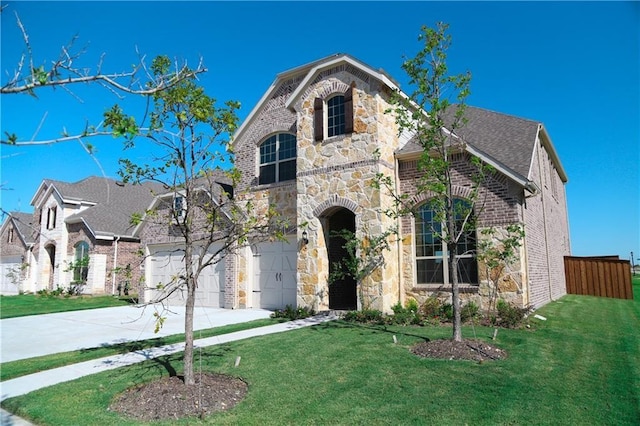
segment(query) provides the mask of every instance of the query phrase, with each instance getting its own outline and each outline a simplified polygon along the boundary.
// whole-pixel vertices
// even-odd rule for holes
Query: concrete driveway
[[[154,333],[155,324],[154,307],[123,306],[119,307],[96,309],[6,319],[0,320],[0,363],[38,356],[131,341],[141,340],[175,334],[184,333],[184,307],[172,307],[159,333]],[[245,322],[270,317],[271,311],[260,309],[245,309],[233,310],[196,307],[194,314],[194,331],[226,325]],[[197,331],[193,338],[198,339]]]

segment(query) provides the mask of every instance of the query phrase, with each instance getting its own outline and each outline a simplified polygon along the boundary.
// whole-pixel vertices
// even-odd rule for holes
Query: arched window
[[[443,226],[437,218],[435,212],[428,202],[420,207],[415,222],[416,275],[418,284],[443,283],[450,284],[447,249],[446,242],[442,241]],[[467,229],[461,236],[457,244],[456,253],[458,260],[458,283],[478,284],[478,270],[476,256],[476,229]],[[453,201],[456,213],[456,228],[459,229],[463,227],[464,217],[471,207],[465,200],[457,199]]]
[[[328,137],[344,134],[345,132],[345,96],[340,95],[330,98],[327,102],[327,133]]]
[[[89,250],[89,245],[86,241],[81,241],[75,245],[74,263],[75,265],[73,272],[74,275],[73,280],[76,282],[86,282],[88,274]]]
[[[260,165],[259,172],[259,184],[266,184],[295,179],[296,175],[296,136],[285,133],[279,133],[268,138],[259,145],[259,161]]]

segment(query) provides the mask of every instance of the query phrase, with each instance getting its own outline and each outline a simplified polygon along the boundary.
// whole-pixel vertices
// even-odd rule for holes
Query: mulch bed
[[[439,339],[437,340],[431,340],[419,343],[413,346],[411,350],[416,355],[427,358],[450,360],[468,360],[481,362],[504,359],[507,357],[507,353],[503,350],[484,342],[473,340],[465,340],[458,342],[448,339]]]
[[[220,374],[203,373],[196,375],[196,385],[186,387],[181,376],[167,377],[129,389],[116,397],[109,409],[139,420],[148,421],[174,419],[197,416],[202,418],[211,413],[230,409],[242,400],[247,392],[247,384],[240,379]]]

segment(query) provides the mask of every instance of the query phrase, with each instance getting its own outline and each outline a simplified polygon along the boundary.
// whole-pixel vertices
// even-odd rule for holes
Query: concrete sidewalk
[[[100,372],[125,366],[162,356],[182,351],[184,343],[155,348],[151,348],[120,355],[112,356],[45,371],[7,381],[1,382],[0,399],[1,400],[25,394],[35,390]],[[246,339],[252,337],[273,334],[319,324],[339,318],[334,314],[321,314],[314,317],[262,327],[201,339],[195,341],[195,347],[206,347]]]
[[[142,308],[133,306],[127,306],[77,311],[4,319],[0,321],[0,340],[1,344],[0,363],[56,353],[98,347],[131,341],[135,341],[184,333],[184,307],[172,307],[171,312],[163,313],[166,319],[158,333],[154,333],[156,319],[154,315],[155,309],[151,306]],[[194,310],[194,330],[206,329],[230,324],[241,323],[269,317],[272,311],[260,309],[244,309],[234,310],[197,307]]]

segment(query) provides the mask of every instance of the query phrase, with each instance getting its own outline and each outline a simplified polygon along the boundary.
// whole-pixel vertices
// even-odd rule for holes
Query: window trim
[[[415,217],[413,225],[414,244],[413,245],[414,260],[413,264],[414,270],[414,285],[421,287],[437,285],[438,286],[451,286],[452,283],[449,275],[449,251],[445,241],[440,241],[439,246],[441,250],[434,250],[435,255],[429,256],[418,256],[418,250],[417,249],[419,241],[417,226],[422,220],[420,215],[420,222]],[[442,268],[442,282],[418,282],[418,260],[439,260]],[[475,259],[477,266],[477,225],[474,230],[468,232],[473,234],[473,243],[474,249],[468,253],[456,255],[457,259]],[[475,282],[469,282],[461,279],[458,284],[461,285],[476,287],[479,285],[479,280],[478,271],[476,270]],[[419,212],[425,207],[429,207],[429,201],[427,201],[419,207]],[[456,201],[467,202],[462,198],[455,198]],[[469,238],[465,236],[465,241]],[[434,211],[431,207],[429,210]]]
[[[295,171],[292,177],[285,179],[281,179],[281,166],[288,163],[293,163],[295,168],[294,170],[297,170],[297,139],[296,135],[290,132],[279,132],[270,135],[262,140],[257,146],[256,152],[257,156],[257,169],[256,173],[258,185],[270,185],[285,182],[295,181],[296,177]],[[273,153],[274,160],[262,162],[262,147],[273,138],[275,142],[275,147]],[[261,179],[263,167],[268,167],[273,165],[274,171],[274,181],[264,182]],[[281,143],[283,144],[287,142],[292,142],[293,144],[292,155],[285,158],[280,158],[281,150]],[[285,137],[290,137],[285,140]]]
[[[314,114],[313,118],[314,128],[314,140],[318,142],[335,138],[343,137],[354,132],[353,101],[353,85],[344,92],[335,92],[324,98],[319,97],[314,99]],[[344,132],[329,136],[329,101],[339,96],[343,96],[344,120]]]

